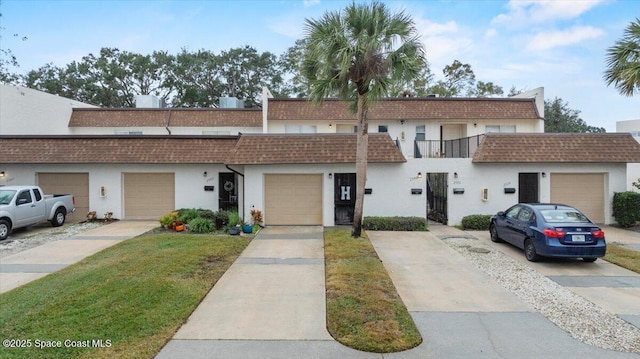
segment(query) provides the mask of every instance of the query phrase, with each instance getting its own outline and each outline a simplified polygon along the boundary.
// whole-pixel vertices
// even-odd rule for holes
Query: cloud
[[[320,0],[304,0],[303,2],[303,6],[306,7],[310,7],[316,5],[320,3]]]
[[[493,18],[492,24],[497,25],[525,26],[534,23],[542,23],[555,20],[566,20],[576,18],[598,5],[606,0],[585,0],[577,1],[555,0],[510,0],[507,6],[509,12],[500,14]]]
[[[604,34],[604,30],[589,26],[575,26],[569,29],[561,31],[547,31],[541,32],[532,37],[529,43],[525,48],[529,51],[537,51],[548,50],[559,47],[574,45],[586,40],[593,39],[601,36]]]

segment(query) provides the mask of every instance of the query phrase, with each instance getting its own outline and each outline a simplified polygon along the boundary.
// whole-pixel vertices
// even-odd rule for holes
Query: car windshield
[[[15,190],[0,190],[0,205],[6,205],[10,203],[12,199],[16,192]]]
[[[574,209],[551,209],[547,210],[540,210],[541,213],[545,221],[549,223],[590,223],[590,220],[584,215],[578,211]]]

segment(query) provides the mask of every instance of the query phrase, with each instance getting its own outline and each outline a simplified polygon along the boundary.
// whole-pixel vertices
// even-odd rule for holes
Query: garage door
[[[583,212],[593,221],[597,223],[604,223],[604,195],[605,191],[604,182],[604,174],[565,174],[551,173],[551,202],[567,204],[577,208]]]
[[[75,203],[76,211],[66,217],[68,222],[77,222],[86,220],[86,216],[89,211],[89,177],[88,173],[37,173],[38,184],[46,194],[72,194],[75,198]]]
[[[175,186],[174,173],[124,173],[124,219],[158,219],[171,211],[175,210]]]
[[[282,174],[265,175],[265,210],[264,217],[266,225],[322,225],[322,175]]]

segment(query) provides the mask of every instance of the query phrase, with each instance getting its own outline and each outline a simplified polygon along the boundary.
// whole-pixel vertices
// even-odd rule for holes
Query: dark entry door
[[[448,185],[447,181],[448,175],[447,173],[427,173],[427,217],[432,220],[440,223],[447,224],[448,218],[447,197],[448,189]]]
[[[539,180],[538,173],[519,173],[519,194],[518,199],[519,203],[539,203]]]
[[[236,179],[236,175],[231,172],[227,173],[219,173],[219,209],[229,211],[238,211],[238,192]]]
[[[335,219],[335,224],[352,224],[353,220],[355,204],[356,174],[354,173],[336,173],[334,176],[334,187]]]

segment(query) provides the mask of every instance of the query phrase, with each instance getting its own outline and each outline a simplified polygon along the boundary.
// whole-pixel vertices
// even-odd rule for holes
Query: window
[[[350,125],[346,124],[338,124],[336,127],[336,132],[339,133],[356,133],[357,131],[357,126]]]
[[[512,219],[516,219],[519,211],[521,207],[519,206],[515,206],[513,207],[507,211],[506,216],[507,218]]]
[[[516,131],[516,126],[514,125],[488,125],[486,126],[485,127],[485,133],[515,133]]]
[[[531,222],[532,216],[533,218],[533,213],[529,208],[525,207],[523,207],[518,216],[518,220],[525,222]]]
[[[388,126],[386,125],[379,125],[378,128],[378,132],[381,133],[388,133]]]
[[[41,201],[42,197],[42,196],[39,190],[34,188],[33,190],[36,202]]]
[[[285,125],[285,133],[316,133],[317,131],[316,126],[314,125]]]
[[[32,202],[32,198],[31,194],[29,190],[27,190],[19,193],[17,199],[16,197],[16,202],[18,205],[31,203]]]
[[[427,128],[423,125],[418,125],[420,126],[416,126],[416,137],[415,139],[419,141],[424,141],[426,138],[426,132],[425,128]]]

